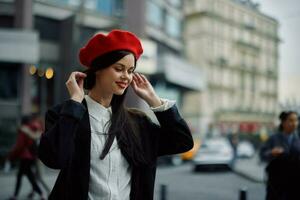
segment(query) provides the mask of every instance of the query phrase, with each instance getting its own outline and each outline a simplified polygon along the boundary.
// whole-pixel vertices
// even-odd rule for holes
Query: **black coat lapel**
[[[81,197],[82,195],[83,199],[87,199],[88,197],[89,184],[90,172],[90,159],[91,137],[91,131],[90,127],[89,114],[87,109],[82,119],[80,120],[78,128],[76,133],[75,144],[77,148],[76,149],[75,155],[76,159],[76,166],[74,173],[78,175],[79,180],[77,179],[72,181],[76,181],[78,185],[78,192],[80,191],[81,194],[77,194],[78,196],[74,196],[75,199]],[[84,99],[82,103],[88,110],[87,105],[85,99]]]
[[[85,162],[86,165],[88,161],[88,166],[90,163],[90,156],[91,138],[91,131],[90,126],[89,115],[87,105],[85,99],[84,99],[82,103],[86,108],[87,110],[84,115],[82,119],[80,121],[76,136],[78,137],[78,139],[77,141],[79,142],[80,148],[84,157],[86,157]]]

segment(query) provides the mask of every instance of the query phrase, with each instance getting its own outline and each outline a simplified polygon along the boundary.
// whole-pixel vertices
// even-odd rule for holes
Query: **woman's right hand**
[[[71,99],[80,103],[81,103],[84,97],[84,90],[83,88],[84,78],[86,78],[86,74],[81,72],[75,72],[77,71],[73,72],[72,72],[68,79],[66,83],[66,86],[70,95],[70,97]]]

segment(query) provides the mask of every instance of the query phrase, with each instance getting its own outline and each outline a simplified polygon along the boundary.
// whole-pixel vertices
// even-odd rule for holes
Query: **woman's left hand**
[[[162,103],[160,99],[155,92],[151,84],[144,75],[138,73],[134,73],[132,83],[131,81],[131,85],[135,93],[149,104],[149,106],[153,107],[157,107],[161,105]]]

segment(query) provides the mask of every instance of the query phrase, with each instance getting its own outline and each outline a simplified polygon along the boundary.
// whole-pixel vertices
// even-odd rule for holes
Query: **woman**
[[[113,30],[107,35],[97,34],[90,39],[85,47],[81,48],[79,55],[80,62],[88,68],[85,73],[72,72],[66,84],[70,95],[70,99],[48,111],[46,115],[46,129],[40,142],[39,153],[40,158],[47,166],[61,170],[49,199],[98,199],[147,200],[153,199],[153,195],[156,167],[156,160],[158,156],[181,153],[187,151],[193,147],[193,142],[189,128],[178,112],[174,102],[160,99],[145,76],[134,72],[137,62],[143,51],[140,41],[135,35],[129,32],[120,30]],[[129,109],[124,106],[124,98],[130,84],[133,91],[152,108],[161,126],[155,124],[142,112],[136,109]],[[84,86],[88,91],[88,95],[84,95]]]
[[[300,178],[300,171],[299,173],[300,165],[300,141],[299,136],[297,132],[298,122],[298,117],[296,112],[290,111],[282,112],[279,117],[280,121],[279,132],[271,136],[270,138],[262,148],[260,153],[261,159],[268,162],[266,170],[268,174],[267,189],[267,193],[266,200],[293,200],[299,199],[298,190],[298,182]]]

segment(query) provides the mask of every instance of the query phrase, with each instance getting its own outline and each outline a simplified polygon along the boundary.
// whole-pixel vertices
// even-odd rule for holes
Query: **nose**
[[[121,78],[125,80],[130,80],[130,76],[128,72],[126,71],[122,74]]]

